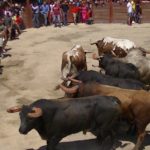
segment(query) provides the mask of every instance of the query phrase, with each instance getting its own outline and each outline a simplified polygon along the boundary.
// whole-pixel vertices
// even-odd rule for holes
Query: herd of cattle
[[[62,138],[68,135],[82,131],[85,133],[88,131],[94,134],[100,142],[104,141],[109,135],[111,138],[111,142],[114,143],[114,134],[121,124],[121,122],[126,122],[128,125],[128,132],[136,133],[138,135],[134,150],[139,150],[146,134],[145,130],[150,121],[150,91],[149,93],[150,85],[150,59],[147,58],[148,53],[142,48],[136,47],[134,42],[124,39],[117,39],[109,37],[106,37],[94,43],[97,47],[99,56],[93,55],[94,59],[99,61],[100,72],[98,72],[91,70],[87,70],[86,53],[81,45],[76,45],[70,50],[63,53],[62,58],[62,64],[61,69],[63,82],[55,88],[58,89],[62,89],[65,93],[65,98],[61,99],[53,100],[40,99],[27,106],[15,107],[9,108],[7,112],[16,112],[20,111],[21,124],[19,129],[19,133],[26,134],[33,129],[37,130],[41,137],[47,141],[47,150],[54,150],[56,146]],[[112,146],[112,150],[116,148]]]

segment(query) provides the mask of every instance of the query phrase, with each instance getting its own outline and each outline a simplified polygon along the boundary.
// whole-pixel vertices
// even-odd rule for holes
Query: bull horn
[[[92,45],[99,43],[96,41],[97,42],[89,43]]]
[[[80,83],[78,84],[82,83],[82,81],[75,79],[71,77],[68,77],[68,81],[69,80],[75,83]]]
[[[84,50],[85,53],[94,53],[92,51]]]
[[[13,107],[9,108],[8,107],[7,112],[10,113],[20,112],[22,108],[22,106],[15,106]]]
[[[41,117],[43,113],[41,108],[33,107],[32,110],[34,112],[28,113],[28,116],[32,118],[36,118]]]
[[[73,94],[77,93],[77,91],[79,87],[78,85],[75,86],[71,88],[68,88],[62,85],[60,85],[60,87],[65,93],[69,94]]]

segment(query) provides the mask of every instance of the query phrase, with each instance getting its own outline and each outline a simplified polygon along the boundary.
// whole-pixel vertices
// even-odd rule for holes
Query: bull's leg
[[[139,150],[141,146],[144,139],[145,133],[145,131],[146,125],[142,125],[140,124],[136,127],[138,127],[138,136],[137,141],[134,148],[132,149],[135,150]]]
[[[52,137],[51,139],[47,140],[47,149],[45,150],[55,150],[56,148],[56,146],[62,138],[58,137]]]

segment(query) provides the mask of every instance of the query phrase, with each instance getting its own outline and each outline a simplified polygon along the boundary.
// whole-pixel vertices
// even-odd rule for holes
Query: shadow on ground
[[[57,150],[112,150],[111,148],[111,144],[109,144],[107,140],[101,145],[100,145],[96,139],[92,139],[88,140],[77,141],[67,142],[62,142],[57,146]],[[129,137],[119,138],[120,139],[115,142],[115,148],[121,147],[119,148],[124,148],[130,143],[124,143],[124,145],[121,141],[123,140],[128,141],[134,143],[136,142],[136,138],[135,137],[127,136]],[[145,137],[143,145],[141,149],[142,150],[144,150],[145,146],[150,145],[150,133],[148,133]],[[46,150],[46,146],[43,146],[36,150],[38,150]],[[30,148],[32,149],[25,149],[28,150],[34,150],[36,149]]]

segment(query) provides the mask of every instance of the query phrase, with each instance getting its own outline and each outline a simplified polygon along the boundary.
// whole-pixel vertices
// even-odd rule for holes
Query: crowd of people
[[[42,26],[54,25],[54,27],[59,27],[66,26],[68,25],[68,21],[69,15],[72,15],[74,24],[80,23],[82,22],[83,23],[92,24],[93,20],[92,15],[92,5],[90,1],[88,0],[84,1],[80,1],[76,0],[76,1],[71,0],[55,1],[49,0],[51,1],[33,0],[30,1],[30,5],[32,12],[32,17],[33,27],[38,28]],[[5,51],[6,53],[6,47],[5,49],[8,40],[12,40],[18,38],[18,37],[21,33],[21,31],[25,28],[23,20],[24,7],[24,3],[20,3],[24,1],[22,1],[19,3],[12,3],[12,1],[6,0],[1,0],[0,3],[0,57],[4,57]]]
[[[41,25],[45,25],[45,26],[49,25],[54,24],[55,27],[59,27],[68,25],[68,19],[71,12],[72,15],[74,24],[81,23],[86,23],[91,24],[93,19],[92,16],[92,5],[90,1],[81,1],[75,0],[77,1],[70,1],[72,2],[65,0],[61,1],[55,1],[45,2],[45,1],[42,3],[34,2],[31,4],[33,15],[33,23],[34,27],[40,27]]]
[[[6,50],[5,48],[8,40],[12,40],[17,38],[21,33],[21,29],[22,30],[24,29],[23,18],[22,19],[23,8],[22,6],[16,3],[15,4],[9,3],[10,2],[5,0],[0,2],[0,57],[4,57],[4,52],[5,54]]]
[[[103,5],[106,1],[107,0],[103,0],[97,1],[99,0],[65,0],[45,0],[47,1],[41,0],[30,0],[30,9],[32,12],[32,21],[33,27],[38,28],[42,26],[54,25],[54,27],[59,27],[66,26],[69,24],[70,20],[76,25],[79,23],[93,24],[93,4],[94,2],[95,6],[99,3],[96,2],[101,2]],[[11,3],[11,1],[7,0],[1,0],[0,3],[0,57],[2,57],[6,50],[5,49],[6,44],[8,40],[12,40],[17,38],[21,33],[21,31],[25,28],[24,24],[23,19],[24,6],[23,3]],[[140,1],[135,3],[133,0],[125,0],[123,1],[127,3],[127,7],[128,19],[127,21],[128,25],[132,25],[133,22],[140,23],[142,11],[140,3]],[[117,3],[117,0],[113,0],[114,2],[116,1]]]

